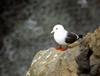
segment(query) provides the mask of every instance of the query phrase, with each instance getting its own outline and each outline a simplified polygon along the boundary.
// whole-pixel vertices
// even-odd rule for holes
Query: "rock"
[[[94,33],[89,33],[85,36],[81,42],[80,47],[80,54],[77,56],[76,61],[78,65],[78,76],[100,76],[100,27],[93,32]]]
[[[95,55],[100,57],[100,50],[99,52],[100,48],[100,27],[97,29],[96,29],[94,33],[89,33],[84,37],[83,44],[86,45],[87,45],[93,50],[94,54]]]
[[[27,76],[77,76],[77,65],[75,61],[75,57],[78,55],[78,51],[76,51],[80,48],[78,47],[74,47],[76,48],[65,50],[67,51],[59,51],[53,48],[51,48],[47,50],[43,50],[38,52],[35,56],[32,62],[31,66],[28,71],[26,75]]]
[[[91,68],[91,71],[90,72],[91,76],[100,76],[100,64],[95,64],[97,65],[93,65]]]
[[[100,76],[100,64],[96,63],[93,65],[91,65],[91,59],[90,59],[92,54],[93,57],[93,53],[91,49],[86,47],[82,47],[81,45],[80,50],[80,54],[77,56],[76,61],[78,65],[78,76]],[[94,59],[96,59],[95,57]]]
[[[92,53],[91,49],[87,48],[88,47],[81,46],[80,49],[80,54],[76,57],[76,61],[78,65],[78,76],[89,76],[90,74],[90,57],[92,54]]]
[[[100,63],[100,27],[93,32],[94,33],[89,33],[83,38],[82,45],[86,46],[84,47],[88,47],[93,51],[93,55],[91,57],[91,65],[95,64]]]

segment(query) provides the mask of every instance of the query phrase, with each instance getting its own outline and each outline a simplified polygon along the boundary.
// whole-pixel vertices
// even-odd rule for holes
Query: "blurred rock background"
[[[41,49],[46,49],[53,46],[54,44],[52,37],[52,35],[50,35],[50,31],[51,31],[53,26],[58,23],[63,24],[66,28],[68,30],[78,33],[82,34],[86,34],[87,32],[91,32],[95,29],[100,25],[100,1],[98,0],[1,0],[0,3],[0,76],[25,76],[26,72],[27,71],[29,66],[31,63],[33,57],[36,52]]]

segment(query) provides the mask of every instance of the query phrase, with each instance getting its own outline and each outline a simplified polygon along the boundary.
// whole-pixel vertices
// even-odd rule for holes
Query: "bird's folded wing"
[[[72,43],[76,41],[77,39],[77,35],[71,32],[68,32],[65,40],[66,43]]]

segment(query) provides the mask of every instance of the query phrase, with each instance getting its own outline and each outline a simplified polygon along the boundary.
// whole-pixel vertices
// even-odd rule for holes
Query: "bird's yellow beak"
[[[53,31],[51,31],[51,34],[55,32]]]

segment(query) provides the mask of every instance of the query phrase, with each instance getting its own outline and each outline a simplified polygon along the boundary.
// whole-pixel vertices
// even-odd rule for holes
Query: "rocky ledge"
[[[75,57],[78,55],[78,51],[73,50],[69,49],[65,51],[60,51],[55,49],[55,48],[51,48],[47,50],[42,50],[38,52],[35,56],[33,60],[30,69],[29,67],[29,71],[28,71],[26,76],[67,76],[65,75],[72,76],[77,76],[77,65],[75,61]],[[79,49],[77,48],[79,47],[75,48],[75,49]]]
[[[100,27],[93,32],[94,33],[89,33],[80,40],[70,45],[71,47],[68,49],[64,51],[60,51],[55,49],[56,48],[50,48],[47,50],[42,50],[40,51],[35,55],[31,65],[26,75],[27,76],[100,76]]]

